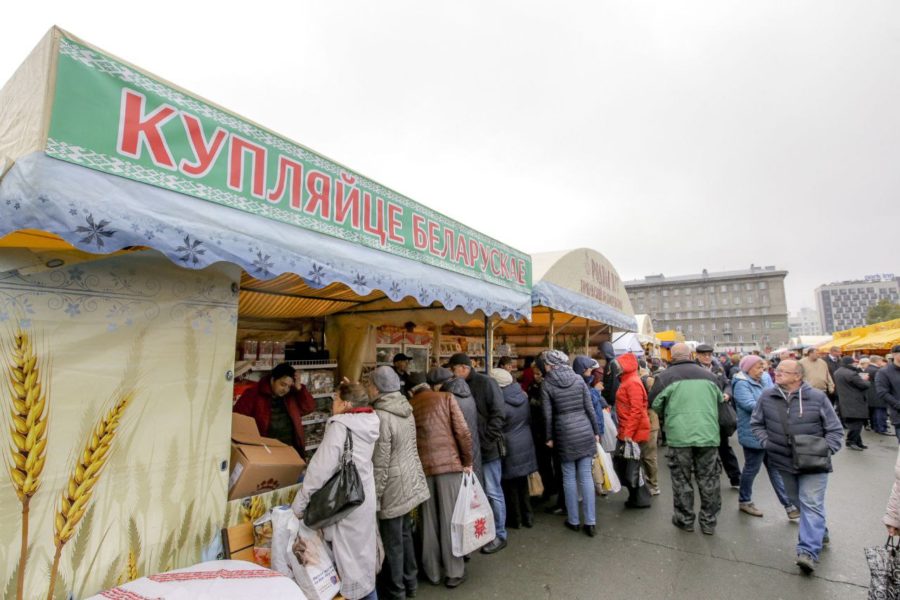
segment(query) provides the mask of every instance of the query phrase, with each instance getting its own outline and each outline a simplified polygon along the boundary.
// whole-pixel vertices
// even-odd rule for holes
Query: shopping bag
[[[602,448],[608,452],[614,452],[616,448],[618,430],[609,412],[603,410],[604,427],[604,431],[601,437]]]
[[[602,460],[599,455],[595,455],[592,460],[591,469],[592,477],[594,484],[596,495],[605,495],[607,492],[606,486],[608,481],[608,478],[604,470]]]
[[[621,483],[615,471],[612,459],[610,456],[600,444],[597,444],[597,453],[599,458],[602,463],[602,467],[604,475],[604,482],[603,486],[606,492],[615,494],[621,490]]]
[[[462,480],[459,493],[451,520],[451,547],[453,555],[459,557],[467,555],[490,542],[496,537],[495,525],[491,506],[477,478],[471,473],[463,473]]]
[[[271,550],[271,569],[276,571],[288,577],[294,577],[289,563],[288,555],[292,552],[292,546],[297,536],[299,529],[299,520],[289,506],[272,507],[271,514],[272,527]]]
[[[620,441],[615,451],[613,461],[614,467],[621,483],[627,487],[632,488],[640,487],[643,483],[643,479],[641,471],[640,452],[639,447],[635,442]]]
[[[870,573],[869,600],[900,600],[900,556],[898,552],[898,546],[900,542],[895,542],[893,537],[889,537],[886,544],[882,546],[865,548],[865,554]]]
[[[303,522],[298,520],[298,532],[291,545],[291,551],[287,553],[288,560],[294,580],[309,600],[330,600],[340,592],[340,580],[330,551],[321,531],[309,528]]]
[[[544,492],[544,488],[540,474],[538,472],[534,472],[528,475],[528,480],[529,496],[532,497],[542,496]]]

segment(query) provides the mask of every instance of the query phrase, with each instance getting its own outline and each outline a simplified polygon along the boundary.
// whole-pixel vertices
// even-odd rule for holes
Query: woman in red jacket
[[[622,369],[620,384],[616,393],[616,409],[619,421],[618,430],[618,439],[624,442],[634,442],[638,444],[648,441],[650,432],[650,422],[648,410],[648,397],[647,392],[638,372],[638,362],[636,357],[633,353],[628,353],[616,358]],[[636,489],[629,486],[623,481],[629,492],[629,496],[625,506],[632,506],[636,497]]]

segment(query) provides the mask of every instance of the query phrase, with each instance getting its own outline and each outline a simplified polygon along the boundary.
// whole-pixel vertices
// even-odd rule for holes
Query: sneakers
[[[464,576],[462,577],[458,577],[454,578],[448,577],[445,581],[445,587],[452,589],[457,587],[465,581],[466,577]]]
[[[498,538],[495,538],[493,541],[481,548],[481,553],[486,554],[492,554],[498,552],[503,549],[507,546],[507,540]]]
[[[763,513],[752,503],[739,503],[739,510],[749,515],[756,517],[763,517]]]
[[[715,526],[701,525],[701,532],[705,535],[714,535],[715,531]]]
[[[826,532],[823,537],[822,542],[823,545],[827,545],[831,543],[830,542],[829,534]]]
[[[799,509],[793,506],[789,506],[785,509],[788,518],[792,520],[796,520],[800,518],[800,513]]]
[[[866,449],[862,447],[855,444],[847,444],[846,447],[850,450],[859,451],[863,451]]]
[[[689,524],[685,524],[681,522],[673,515],[672,520],[672,524],[683,531],[691,533],[694,532],[694,527],[693,523]]]
[[[656,496],[660,495],[661,492],[660,492],[659,488],[655,487],[651,487],[653,488],[650,488],[649,492],[651,496]]]
[[[809,556],[805,554],[798,554],[797,557],[796,564],[801,570],[804,574],[808,575],[812,574],[815,570],[816,566],[815,561]]]

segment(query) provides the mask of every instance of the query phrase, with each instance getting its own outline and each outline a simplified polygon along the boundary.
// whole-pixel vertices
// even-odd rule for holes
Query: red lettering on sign
[[[222,148],[227,137],[227,133],[222,127],[217,127],[210,141],[206,139],[200,120],[196,117],[183,112],[181,116],[187,132],[189,141],[197,161],[193,163],[187,159],[183,159],[180,164],[180,170],[187,175],[198,178],[207,175],[215,162]]]
[[[171,170],[175,170],[176,166],[161,127],[177,114],[176,109],[168,105],[164,104],[149,114],[144,114],[146,98],[143,94],[126,89],[122,89],[117,146],[117,151],[121,154],[137,159],[141,158],[141,149],[145,144],[150,152],[152,162],[158,166]]]
[[[327,174],[312,170],[307,173],[306,186],[308,197],[304,211],[310,214],[315,214],[317,211],[321,217],[329,220],[330,215],[331,178]]]
[[[244,156],[248,152],[253,155],[251,166],[252,179],[251,194],[261,199],[265,197],[266,179],[266,161],[267,149],[232,133],[229,142],[228,187],[239,192],[243,192]]]
[[[269,192],[267,199],[273,203],[277,203],[282,200],[287,188],[287,182],[290,178],[290,197],[289,205],[292,209],[299,210],[302,208],[302,196],[303,164],[289,158],[280,155],[278,165],[278,174],[275,188]]]

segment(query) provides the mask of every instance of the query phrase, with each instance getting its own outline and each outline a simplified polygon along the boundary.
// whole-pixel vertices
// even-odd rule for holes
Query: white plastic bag
[[[604,432],[601,437],[601,442],[603,449],[607,452],[614,452],[616,448],[618,430],[609,412],[603,410],[604,426]]]
[[[271,569],[289,577],[294,577],[287,556],[292,553],[292,545],[297,536],[299,529],[299,520],[289,506],[280,506],[272,508],[272,528],[273,526],[271,561]]]
[[[489,501],[475,475],[471,473],[464,473],[451,521],[451,530],[452,552],[454,556],[461,557],[467,555],[492,541],[496,536],[493,514]]]
[[[298,520],[298,537],[303,543],[304,547],[299,560],[293,549],[293,539],[291,550],[287,556],[290,567],[295,581],[307,598],[314,600],[330,600],[340,592],[340,580],[328,546],[321,532],[308,528],[302,521]]]
[[[598,455],[602,463],[603,471],[609,484],[604,484],[605,491],[615,494],[621,491],[621,483],[615,471],[611,457],[599,443],[597,449]]]

